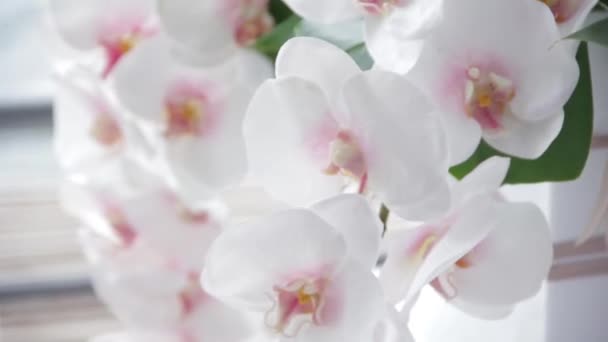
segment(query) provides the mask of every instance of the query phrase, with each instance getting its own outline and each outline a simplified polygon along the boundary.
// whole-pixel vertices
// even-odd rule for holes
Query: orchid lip
[[[552,12],[555,19],[556,23],[560,24],[565,22],[569,20],[574,14],[578,10],[577,5],[580,5],[581,1],[557,0],[538,0],[540,1],[548,6]]]
[[[503,126],[502,122],[503,116],[509,113],[509,105],[515,94],[515,87],[512,80],[492,70],[486,70],[473,66],[466,70],[467,77],[464,87],[464,101],[465,111],[468,116],[476,120],[484,130],[492,132],[501,130]]]
[[[213,118],[214,110],[209,97],[208,90],[196,83],[185,81],[180,81],[172,84],[169,88],[164,100],[165,106],[165,110],[166,128],[164,133],[167,138],[174,138],[182,136],[200,136],[210,129],[210,127],[213,123]]]
[[[234,37],[237,43],[241,46],[248,46],[255,42],[258,38],[272,30],[275,21],[268,11],[268,1],[262,0],[246,0],[244,1],[238,1],[238,4],[230,11],[233,13]]]
[[[326,286],[327,280],[323,278],[316,279],[298,279],[290,282],[284,286],[275,285],[273,289],[275,293],[273,306],[266,314],[265,320],[267,325],[277,332],[285,336],[292,337],[297,335],[301,329],[308,325],[318,325],[322,324],[322,320],[321,313],[325,304],[324,291]]]
[[[362,149],[357,140],[351,132],[347,130],[340,130],[337,134],[335,139],[330,142],[329,147],[330,151],[329,155],[330,161],[329,165],[322,171],[329,175],[335,175],[339,173],[360,180],[363,186],[367,177],[367,167]]]
[[[360,7],[367,13],[371,15],[384,15],[390,13],[395,7],[399,7],[404,5],[404,0],[357,0]]]
[[[121,142],[123,137],[121,128],[117,121],[109,115],[105,114],[100,114],[96,116],[96,117],[91,127],[90,132],[91,136],[100,144],[103,146],[110,147],[114,146]]]
[[[104,210],[104,215],[109,224],[112,228],[114,232],[117,236],[120,242],[123,246],[128,247],[132,245],[135,241],[137,237],[136,229],[134,229],[124,213],[118,206],[111,204],[106,204]]]

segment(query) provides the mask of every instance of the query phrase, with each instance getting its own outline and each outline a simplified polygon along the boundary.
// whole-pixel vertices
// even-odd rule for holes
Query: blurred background
[[[51,78],[53,56],[68,56],[69,52],[61,44],[58,37],[53,34],[45,8],[47,0],[1,0],[0,5],[0,304],[0,342],[48,342],[86,341],[88,336],[117,329],[118,324],[94,296],[88,281],[86,266],[75,235],[77,223],[63,213],[57,202],[56,193],[61,175],[53,157],[52,144],[52,102],[53,84]]]
[[[45,10],[46,0],[0,0],[0,342],[57,342],[86,341],[87,337],[120,329],[118,324],[94,295],[88,280],[87,269],[76,238],[77,223],[62,212],[55,196],[62,177],[54,160],[52,146],[52,64],[71,54],[54,33]],[[445,304],[430,291],[424,293],[412,316],[412,328],[420,342],[443,341],[542,342],[545,335],[545,300],[548,292],[544,289],[538,296],[519,306],[511,317],[503,321],[488,322],[470,318]],[[552,188],[546,184],[530,186],[511,186],[506,189],[507,196],[517,200],[533,200],[551,217]],[[592,176],[599,181],[600,173],[594,171]],[[588,193],[587,197],[594,198],[598,194]],[[600,159],[606,159],[605,153]]]

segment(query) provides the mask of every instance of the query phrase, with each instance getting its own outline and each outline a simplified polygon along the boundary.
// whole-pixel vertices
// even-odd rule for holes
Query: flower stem
[[[383,231],[382,236],[384,236],[387,230],[387,222],[390,214],[390,210],[387,208],[385,204],[382,204],[380,209],[379,216],[383,224]]]

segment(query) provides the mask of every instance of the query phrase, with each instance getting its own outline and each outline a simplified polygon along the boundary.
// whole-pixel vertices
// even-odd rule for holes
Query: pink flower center
[[[551,10],[557,23],[560,24],[570,19],[578,10],[582,2],[581,0],[539,0],[546,4]]]
[[[122,139],[122,131],[117,121],[112,116],[105,114],[100,114],[96,116],[94,121],[90,129],[90,133],[93,138],[100,144],[107,147],[111,147],[117,145]]]
[[[483,129],[491,131],[495,131],[502,128],[502,117],[508,109],[508,105],[515,95],[515,88],[511,80],[493,71],[483,71],[476,67],[470,67],[467,72],[467,79],[465,84],[464,99],[465,110],[468,115],[473,118],[480,124]]]
[[[193,313],[200,304],[204,299],[206,295],[202,289],[198,282],[198,274],[194,273],[188,274],[188,281],[186,285],[179,294],[178,296],[181,307],[181,313],[184,318]]]
[[[98,38],[99,43],[105,50],[107,61],[106,67],[103,72],[103,76],[107,77],[121,58],[133,48],[137,43],[143,39],[153,35],[157,32],[156,28],[146,26],[147,16],[138,14],[125,14],[123,16],[106,21],[102,26],[99,33]]]
[[[128,247],[133,244],[137,237],[137,233],[128,220],[126,216],[122,210],[118,206],[110,204],[106,204],[104,210],[104,214],[109,224],[112,228],[114,232],[119,238],[120,242],[123,246]]]
[[[391,11],[396,7],[400,7],[405,6],[406,0],[357,0],[358,3],[365,12],[372,15],[380,15],[385,14]]]
[[[215,111],[211,102],[209,94],[205,87],[193,82],[182,81],[184,82],[177,82],[171,85],[164,101],[165,105],[166,125],[165,135],[170,138],[182,136],[199,136],[207,132],[213,124]]]
[[[234,27],[234,34],[236,42],[241,46],[247,46],[255,42],[261,36],[271,31],[274,25],[274,20],[268,11],[268,0],[233,0],[229,7],[229,15]]]
[[[298,279],[289,283],[285,286],[275,286],[274,290],[276,294],[276,305],[266,314],[266,323],[276,331],[286,336],[295,336],[305,325],[310,324],[318,325],[322,323],[321,316],[324,304],[324,290],[327,281],[322,278],[312,280],[308,279]]]
[[[342,174],[362,181],[366,179],[367,167],[365,160],[363,151],[357,140],[351,132],[347,130],[340,130],[334,139],[330,142],[329,147],[330,151],[329,156],[329,165],[323,170],[326,174],[333,175],[340,173]]]

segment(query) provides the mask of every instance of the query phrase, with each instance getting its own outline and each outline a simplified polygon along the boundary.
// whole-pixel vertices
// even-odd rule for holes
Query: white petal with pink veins
[[[323,218],[319,217],[312,211],[300,209],[288,210],[226,230],[211,247],[201,279],[204,288],[211,294],[232,305],[251,312],[261,314],[259,318],[270,336],[278,337],[280,341],[334,341],[340,339],[359,341],[370,341],[384,304],[379,284],[368,266],[359,264],[360,255],[374,255],[378,247],[355,239],[354,232],[347,232],[350,237],[341,234],[347,227],[335,228],[334,224],[341,226],[351,221],[336,216],[336,212],[353,209],[355,197],[342,196],[331,202],[321,203],[317,209]],[[364,225],[366,221],[370,226],[360,228],[372,231],[378,228],[368,217],[358,223]],[[366,249],[355,253],[354,249]]]
[[[389,70],[400,73],[405,73],[411,69],[417,61],[425,39],[442,18],[443,0],[427,0],[423,1],[417,0],[410,1],[394,0],[383,1],[373,0],[364,2],[383,2],[394,7],[385,9],[385,13],[368,15],[366,19],[365,36],[366,45],[377,66]]]
[[[542,120],[531,122],[523,121],[513,117],[505,118],[504,125],[509,132],[494,134],[487,134],[483,137],[489,145],[508,154],[522,158],[529,159],[535,159],[541,156],[556,138],[561,131],[564,119],[564,110],[560,110],[553,115],[548,116]]]
[[[56,154],[61,164],[68,172],[85,173],[92,171],[102,163],[124,152],[123,147],[125,136],[125,121],[119,114],[119,109],[111,103],[100,78],[87,69],[76,67],[57,77],[58,86],[54,104],[55,144]]]
[[[345,103],[351,117],[351,128],[356,135],[363,138],[362,144],[368,169],[369,190],[374,193],[399,215],[410,220],[425,219],[442,214],[448,209],[450,199],[447,178],[447,161],[448,155],[443,128],[431,105],[420,91],[399,75],[381,71],[368,71],[354,77],[348,81],[344,88]]]
[[[574,89],[579,74],[575,59],[562,44],[556,44],[560,36],[550,11],[539,1],[516,0],[507,2],[495,0],[486,1],[467,0],[458,2],[446,2],[443,18],[426,41],[419,60],[407,76],[416,84],[422,87],[439,105],[442,112],[459,114],[461,119],[445,120],[452,136],[460,136],[465,121],[475,122],[480,126],[484,137],[493,147],[512,155],[524,158],[535,158],[544,152],[560,129],[557,125],[562,108]],[[463,145],[470,146],[478,136],[474,136],[462,141]],[[518,22],[518,30],[512,30],[512,22]],[[527,147],[517,141],[525,137]]]
[[[63,0],[54,0],[50,2],[51,13],[60,34],[69,44],[79,49],[86,50],[97,48],[104,48],[107,61],[103,75],[107,76],[112,70],[116,63],[140,41],[155,34],[157,30],[154,20],[154,2],[150,0],[132,0],[128,1],[112,0],[108,1],[92,0],[85,1]]]
[[[452,284],[457,290],[457,295],[460,300],[468,302],[474,305],[489,306],[508,306],[533,296],[538,292],[551,266],[553,253],[550,230],[546,219],[540,209],[533,204],[523,203],[503,203],[496,214],[496,226],[484,240],[471,252],[467,256],[469,266],[454,271],[451,278]]]
[[[274,284],[287,281],[299,275],[306,275],[312,277],[320,277],[333,274],[342,263],[346,255],[346,244],[341,235],[326,222],[311,212],[303,210],[287,210],[280,213],[249,222],[237,227],[230,228],[220,235],[209,251],[202,277],[203,286],[208,292],[224,301],[238,305],[265,310],[272,304],[267,296],[268,291],[272,291]]]
[[[239,58],[215,69],[203,69],[179,63],[171,53],[166,39],[159,37],[142,43],[118,67],[113,80],[119,100],[140,120],[155,127],[160,150],[174,188],[190,201],[200,201],[210,199],[220,191],[239,182],[246,172],[245,148],[241,128],[242,122],[253,86],[254,79],[261,81],[259,75],[241,74],[252,61],[247,58]],[[235,82],[226,83],[225,79],[231,79]],[[158,72],[149,73],[149,67]],[[253,65],[260,65],[256,59]]]
[[[274,22],[267,9],[268,0],[217,0],[197,2],[186,0],[161,0],[158,5],[161,21],[167,33],[177,44],[176,48],[185,56],[206,65],[219,64],[238,52],[239,48],[249,46],[258,38],[272,29]]]
[[[277,198],[296,205],[306,205],[339,192],[343,186],[343,181],[339,178],[324,173],[329,161],[329,145],[338,130],[338,125],[331,114],[331,109],[321,89],[313,83],[294,77],[289,77],[265,82],[258,90],[250,103],[244,124],[244,132],[251,171],[255,179],[261,183],[269,193]]]

